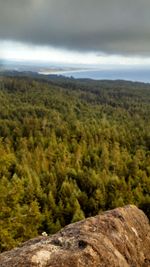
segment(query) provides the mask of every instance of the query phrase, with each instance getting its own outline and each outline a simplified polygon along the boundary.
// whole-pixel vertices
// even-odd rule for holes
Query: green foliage
[[[52,79],[51,81],[37,80],[29,78],[8,78],[0,78],[0,250],[3,251],[11,248],[45,231],[49,234],[54,233],[69,223],[84,219],[86,217],[98,214],[101,211],[130,203],[136,203],[150,218],[150,125],[149,121],[150,111],[150,86],[138,83],[97,81],[66,79],[61,77]]]

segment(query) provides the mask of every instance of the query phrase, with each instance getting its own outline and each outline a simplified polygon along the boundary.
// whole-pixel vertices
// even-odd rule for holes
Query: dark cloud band
[[[99,51],[112,54],[130,54],[145,55],[150,54],[150,18],[149,14],[150,8],[150,0],[66,0],[0,0],[0,39],[4,40],[8,39],[26,42],[36,44],[52,45],[58,47],[63,47],[68,49],[86,51]]]

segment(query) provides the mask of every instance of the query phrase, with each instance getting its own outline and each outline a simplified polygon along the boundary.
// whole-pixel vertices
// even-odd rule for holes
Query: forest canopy
[[[29,77],[0,77],[0,251],[10,249],[26,240],[44,232],[51,234],[68,224],[99,213],[106,210],[127,204],[135,204],[142,209],[150,219],[150,85],[146,84],[121,81],[99,81],[67,79],[62,77],[53,77],[47,80]]]

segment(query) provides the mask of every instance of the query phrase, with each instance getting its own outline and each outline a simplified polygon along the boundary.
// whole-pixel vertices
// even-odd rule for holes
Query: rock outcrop
[[[38,237],[26,242],[19,247],[7,252],[0,254],[0,267],[28,267],[32,266],[45,267],[130,267],[146,267],[150,266],[150,228],[148,219],[141,210],[134,206],[130,205],[122,208],[118,208],[104,213],[67,226],[56,234],[49,237],[45,236]]]

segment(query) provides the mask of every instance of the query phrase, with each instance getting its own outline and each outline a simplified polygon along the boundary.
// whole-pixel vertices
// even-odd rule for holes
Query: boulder
[[[71,224],[52,236],[40,236],[24,243],[21,246],[0,255],[0,267],[28,267],[32,266],[45,267],[130,267],[146,267],[150,266],[150,227],[148,219],[143,212],[133,205],[129,205],[124,207],[105,212],[97,216],[88,218],[79,222]]]

